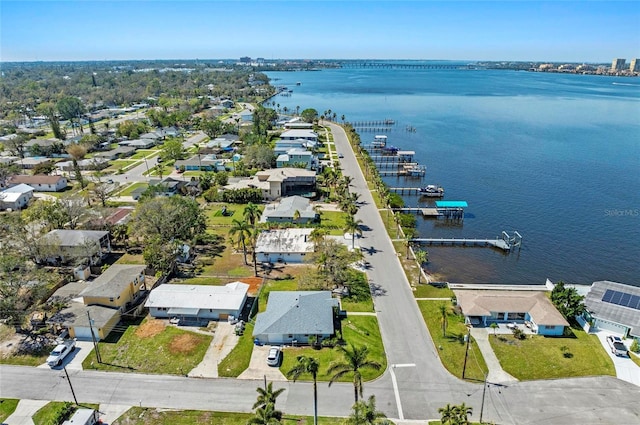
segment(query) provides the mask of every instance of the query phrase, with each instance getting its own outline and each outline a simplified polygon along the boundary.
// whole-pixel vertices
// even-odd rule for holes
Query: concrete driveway
[[[285,381],[287,380],[277,367],[268,366],[266,362],[269,350],[272,346],[266,345],[260,346],[254,345],[249,367],[237,378],[240,379],[263,379],[265,378],[270,381]],[[286,355],[286,351],[282,354]]]
[[[621,336],[611,332],[604,331],[593,332],[598,338],[606,351],[614,363],[617,378],[627,382],[631,383],[640,387],[640,366],[638,366],[628,357],[619,357],[612,353],[606,338],[609,335]],[[622,341],[629,349],[630,342],[628,341]]]
[[[76,347],[74,351],[65,358],[62,366],[58,366],[50,369],[60,370],[64,367],[70,370],[83,370],[82,365],[83,362],[94,348],[92,341],[76,341]],[[51,368],[45,363],[37,367],[46,369]]]
[[[218,377],[218,365],[231,351],[236,345],[239,338],[235,333],[235,326],[225,321],[219,321],[216,326],[214,337],[203,359],[198,366],[197,366],[188,373],[188,377],[201,377],[214,378]]]

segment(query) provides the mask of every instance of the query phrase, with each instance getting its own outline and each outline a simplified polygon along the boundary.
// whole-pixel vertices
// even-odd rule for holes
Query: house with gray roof
[[[107,269],[99,276],[94,281],[90,282],[88,287],[79,294],[83,299],[84,305],[101,305],[106,307],[115,308],[125,311],[138,299],[145,281],[144,274],[146,266],[142,265],[136,265],[114,264]]]
[[[307,223],[317,221],[320,216],[313,209],[309,199],[299,196],[291,196],[281,199],[280,203],[268,205],[263,212],[260,219],[261,222],[270,223]]]
[[[79,260],[88,259],[91,265],[99,264],[104,254],[111,252],[109,236],[109,232],[105,231],[79,230],[56,229],[51,231],[42,237],[57,254],[55,258],[46,259],[53,262],[65,262],[73,260]]]
[[[318,137],[317,133],[316,133],[311,130],[307,129],[293,129],[282,132],[280,136],[281,140],[291,140],[302,139],[314,142],[318,142]]]
[[[598,281],[593,283],[584,300],[586,311],[583,316],[591,325],[591,329],[596,329],[610,331],[628,338],[634,338],[640,341],[640,287],[611,281]]]
[[[321,340],[333,336],[335,332],[334,324],[335,310],[339,308],[339,301],[331,296],[331,291],[270,291],[266,311],[257,314],[253,335],[256,340],[263,344],[285,344],[298,343],[305,344],[309,342],[309,337],[314,336]]]

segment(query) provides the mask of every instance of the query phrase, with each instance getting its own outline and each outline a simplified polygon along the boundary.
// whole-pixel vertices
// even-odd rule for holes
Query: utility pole
[[[468,332],[466,336],[467,337],[465,355],[462,374],[462,379],[466,378],[465,377],[465,375],[467,360],[469,347],[470,341],[470,328],[468,328]]]
[[[75,404],[78,405],[78,402],[73,388],[70,380],[69,375],[66,369],[66,366],[64,366],[63,369],[65,373],[67,381],[68,381],[72,394]]]
[[[488,373],[486,373],[483,385],[483,391],[481,404],[481,408],[479,422],[482,423],[483,413],[485,396],[487,384],[487,381]]]
[[[93,320],[91,319],[89,311],[87,311],[87,315],[88,319],[93,343],[95,352],[96,352],[96,356],[98,363],[102,363],[100,353],[98,347],[98,346],[93,328]]]

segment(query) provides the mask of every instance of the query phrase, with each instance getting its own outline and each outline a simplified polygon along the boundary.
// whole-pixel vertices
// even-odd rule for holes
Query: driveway
[[[631,383],[640,387],[640,366],[638,366],[628,357],[620,357],[613,354],[606,339],[608,335],[621,336],[607,331],[599,331],[594,333],[598,338],[606,351],[612,360],[614,364],[616,372],[616,377],[621,380]],[[628,341],[622,341],[629,349],[630,342]]]
[[[62,366],[58,366],[50,369],[57,370],[62,370],[63,366],[70,370],[83,370],[82,365],[83,361],[85,360],[93,349],[93,343],[90,341],[76,341],[76,349],[65,358]],[[47,369],[51,368],[45,363],[37,367]]]
[[[238,379],[266,379],[270,381],[287,381],[286,377],[280,372],[279,368],[268,366],[266,362],[269,350],[272,346],[266,345],[260,346],[254,345],[249,367],[245,371],[241,373]],[[287,355],[286,351],[282,354]]]
[[[216,326],[214,337],[201,363],[188,373],[188,377],[197,377],[218,378],[218,365],[231,351],[237,344],[239,337],[235,335],[234,325],[224,321],[219,321]]]

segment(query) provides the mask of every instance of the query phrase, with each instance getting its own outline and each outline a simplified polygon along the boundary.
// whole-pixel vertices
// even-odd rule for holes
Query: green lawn
[[[517,340],[511,335],[490,336],[489,340],[504,370],[518,379],[523,380],[549,379],[601,375],[608,375],[615,376],[615,369],[613,363],[595,335],[589,335],[576,325],[571,328],[572,335],[568,337],[546,337],[538,335],[530,336],[523,340]],[[565,356],[562,347],[566,347],[567,358]]]
[[[362,370],[363,381],[368,381],[372,380],[382,375],[386,368],[386,358],[380,333],[377,318],[373,316],[349,316],[342,321],[342,332],[344,340],[348,343],[352,343],[356,346],[368,346],[370,360],[376,361],[382,365],[381,370]],[[329,381],[330,377],[327,373],[328,369],[333,362],[342,361],[342,356],[337,350],[326,347],[319,350],[308,347],[287,347],[284,351],[283,361],[280,369],[284,374],[295,366],[297,356],[303,355],[316,358],[320,364],[320,370],[317,377],[318,381]],[[352,382],[352,375],[348,375],[340,382]],[[310,380],[310,376],[302,375],[301,380]]]
[[[142,254],[137,254],[137,255],[125,253],[115,262],[118,264],[126,264],[143,265],[147,264],[145,262]]]
[[[252,336],[254,325],[253,323],[247,323],[245,330],[242,336],[240,336],[239,341],[229,354],[218,364],[218,373],[220,377],[236,377],[249,367],[251,357],[253,348],[253,336]]]
[[[339,211],[321,211],[321,227],[325,228],[329,230],[329,234],[334,236],[343,235],[344,231],[346,213]]]
[[[149,408],[132,407],[119,418],[111,424],[116,425],[163,425],[167,424],[178,425],[198,425],[202,424],[229,425],[245,425],[253,415],[249,413],[238,413],[188,410],[169,410]],[[292,424],[309,425],[313,424],[313,418],[309,417],[289,415],[285,413],[282,420],[282,424]],[[319,425],[330,425],[343,423],[344,418],[339,418],[319,417],[318,420]],[[277,402],[275,407],[278,408]]]
[[[266,310],[269,292],[273,290],[278,291],[298,291],[298,284],[297,280],[294,275],[291,279],[267,279],[261,289],[259,298],[258,303],[259,312],[262,312]]]
[[[0,423],[3,423],[5,419],[11,415],[15,410],[20,400],[16,399],[0,398]]]
[[[440,288],[430,285],[424,283],[417,286],[414,292],[414,297],[419,298],[445,298],[450,299],[454,295],[453,291],[448,288]]]
[[[32,418],[34,425],[48,425],[62,423],[58,420],[66,417],[67,420],[75,409],[75,408],[71,402],[62,402],[52,401],[45,405],[34,414]]]
[[[439,310],[439,306],[445,303],[450,307],[451,302],[437,301],[417,301],[418,305],[435,345],[438,349],[441,360],[446,369],[456,377],[461,378],[462,376],[466,345],[463,340],[468,331],[465,325],[463,316],[448,314],[448,324],[445,337],[443,337],[441,322],[441,314]],[[472,338],[469,350],[465,378],[471,379],[484,380],[484,373],[488,370],[482,354]]]
[[[145,188],[145,190],[148,186],[148,184],[143,182],[136,182],[138,183],[134,183],[127,187],[125,189],[118,193],[118,196],[131,196],[133,192],[134,191],[140,188]]]
[[[141,160],[146,157],[150,155],[159,153],[162,150],[158,149],[141,149],[134,152],[136,153],[129,158],[136,160]]]
[[[240,221],[244,220],[243,211],[247,204],[227,204],[220,203],[216,204],[212,204],[206,209],[205,213],[207,217],[208,224],[211,226],[231,226],[234,219]],[[223,206],[226,206],[227,215],[223,216],[221,211]]]
[[[117,159],[110,162],[110,168],[121,169],[119,168],[125,169],[131,166],[139,163],[139,161],[132,160],[126,159]]]
[[[187,331],[171,326],[165,326],[163,322],[147,318],[139,325],[130,325],[123,335],[113,331],[106,340],[99,343],[99,349],[102,360],[101,365],[97,362],[95,350],[83,361],[83,368],[109,371],[185,375],[192,369],[200,363],[213,337]]]

